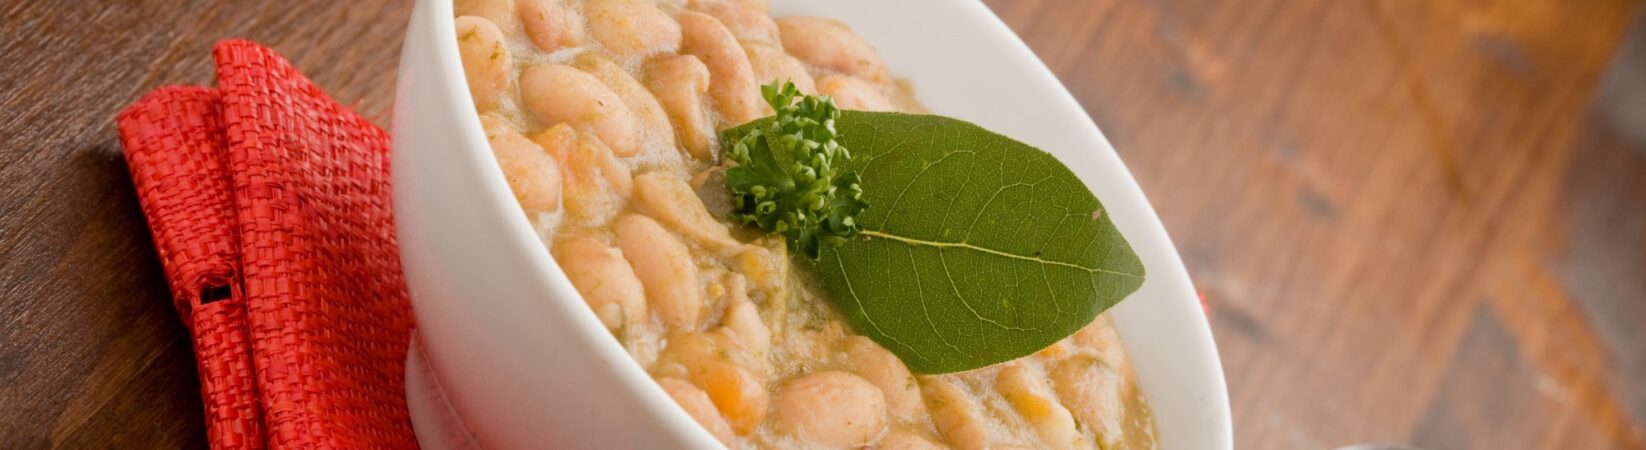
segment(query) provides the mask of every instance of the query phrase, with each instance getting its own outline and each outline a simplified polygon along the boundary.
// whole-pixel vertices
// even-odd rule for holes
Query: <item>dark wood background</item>
[[[1232,394],[1239,449],[1324,449],[1361,442],[1406,443],[1433,449],[1646,449],[1646,23],[1633,0],[993,0],[988,2],[1052,67],[1114,142],[1158,209],[1209,303]],[[0,0],[0,448],[167,448],[204,446],[200,407],[188,341],[170,310],[167,291],[119,153],[112,118],[120,108],[159,84],[211,82],[209,46],[220,37],[251,37],[283,52],[332,94],[386,125],[407,2],[389,0],[249,2],[134,0],[39,1]]]

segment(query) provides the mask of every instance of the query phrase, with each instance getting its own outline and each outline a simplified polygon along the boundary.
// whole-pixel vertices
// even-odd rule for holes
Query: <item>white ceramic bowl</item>
[[[461,73],[449,0],[419,0],[413,11],[400,66],[394,120],[394,197],[401,252],[428,372],[413,381],[442,390],[462,435],[485,448],[713,448],[719,445],[678,408],[599,324],[540,242],[516,204],[488,148]],[[1157,216],[1109,143],[1054,75],[1001,21],[979,2],[947,0],[772,0],[773,15],[814,15],[844,20],[877,47],[894,74],[912,79],[920,100],[934,112],[964,119],[1046,150],[1064,161],[1097,195],[1147,267],[1147,282],[1112,312],[1158,422],[1162,449],[1231,449],[1231,424],[1223,374],[1210,331],[1185,271]],[[422,439],[452,431],[453,423],[435,423],[429,401],[413,402],[414,425]]]

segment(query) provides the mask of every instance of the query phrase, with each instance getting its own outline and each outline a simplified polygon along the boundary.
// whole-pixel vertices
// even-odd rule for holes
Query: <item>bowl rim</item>
[[[1193,357],[1205,359],[1200,366],[1212,368],[1187,377],[1214,386],[1199,399],[1209,414],[1202,422],[1211,428],[1193,430],[1210,435],[1215,448],[1232,448],[1232,423],[1225,381],[1208,320],[1201,313],[1186,271],[1160,220],[1125,166],[1091,118],[1039,57],[997,16],[981,2],[954,2],[954,14],[967,15],[992,39],[1008,47],[1016,56],[1028,56],[1015,62],[1030,70],[1037,88],[1052,87],[1060,94],[1050,107],[1053,116],[1082,118],[1081,139],[1098,144],[1093,156],[1102,164],[1118,166],[1124,177],[1116,182],[1128,185],[1127,202],[1141,201],[1148,214],[1129,220],[1132,230],[1126,233],[1141,258],[1145,252],[1157,256],[1149,266],[1151,280],[1165,278],[1174,299],[1169,317],[1193,322],[1188,324],[1190,347],[1200,349]],[[571,299],[580,299],[527,218],[518,212],[518,206],[500,169],[490,153],[477,150],[489,148],[478,114],[471,108],[460,108],[463,119],[453,129],[466,148],[465,157],[483,159],[481,181],[485,197],[476,200],[503,212],[507,239],[525,251],[521,252],[533,269],[547,277],[551,290],[571,292]],[[671,401],[666,394],[581,301],[554,301],[538,309],[562,311],[570,303],[574,314],[582,314],[578,331],[593,341],[597,351],[627,362],[610,369],[639,397],[651,415],[673,428],[683,423],[698,432],[688,434],[714,442],[707,432]],[[455,39],[436,38],[434,51],[446,102],[460,106],[473,105],[462,70]],[[435,36],[455,35],[453,0],[419,0],[420,5],[433,5],[421,11],[433,20]],[[1136,292],[1114,308],[1116,326],[1127,343],[1127,350],[1134,355],[1144,350],[1133,339],[1142,323],[1127,325],[1126,312],[1137,309]],[[1152,407],[1155,393],[1170,387],[1139,372],[1137,382],[1150,395]],[[1138,248],[1132,235],[1140,231],[1152,248]],[[1183,315],[1185,293],[1196,314]],[[793,2],[773,1],[773,15]],[[887,66],[898,67],[897,61],[887,57]],[[1110,206],[1111,197],[1103,196],[1104,206]],[[1081,180],[1096,191],[1086,175]],[[1159,430],[1164,442],[1168,432]]]
[[[725,448],[709,432],[686,413],[611,334],[584,301],[552,257],[547,243],[543,242],[522,211],[492,153],[472,97],[467,87],[456,39],[454,0],[417,0],[410,21],[425,20],[430,29],[430,36],[408,36],[406,47],[411,48],[411,38],[432,38],[432,50],[438,72],[430,84],[441,87],[441,103],[455,107],[461,117],[454,130],[462,145],[461,157],[478,166],[483,197],[474,200],[485,205],[505,229],[503,236],[529,268],[541,275],[539,282],[546,282],[550,291],[568,295],[521,305],[543,314],[570,314],[581,319],[569,321],[583,341],[590,343],[603,360],[616,361],[616,366],[604,369],[625,385],[646,414],[673,435],[695,448]],[[424,375],[437,386],[453,386],[443,376],[437,353],[426,347],[422,354],[429,370]],[[455,424],[477,444],[486,440],[472,433],[473,427],[462,417],[454,416]],[[493,333],[508,334],[507,330],[493,329]]]

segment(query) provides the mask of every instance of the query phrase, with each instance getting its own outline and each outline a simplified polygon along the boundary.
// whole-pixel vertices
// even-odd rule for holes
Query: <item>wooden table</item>
[[[1114,142],[1151,197],[1209,303],[1232,394],[1239,449],[1321,449],[1362,442],[1407,443],[1434,449],[1565,449],[1646,448],[1646,251],[1646,31],[1637,2],[1626,0],[1082,0],[1000,0],[988,2],[1040,53]],[[210,82],[209,45],[222,37],[250,37],[284,52],[332,94],[385,125],[407,2],[306,0],[280,2],[3,0],[0,8],[0,448],[167,448],[203,446],[201,414],[189,344],[170,310],[168,294],[121,159],[111,118],[122,106],[161,84]]]

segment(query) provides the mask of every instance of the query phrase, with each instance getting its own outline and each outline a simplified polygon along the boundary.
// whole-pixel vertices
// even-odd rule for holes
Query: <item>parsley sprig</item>
[[[804,95],[790,82],[774,83],[762,87],[762,95],[775,111],[775,116],[756,125],[732,144],[725,156],[737,164],[726,171],[726,185],[733,201],[733,219],[744,225],[753,224],[768,232],[784,234],[792,251],[817,259],[822,244],[839,245],[860,232],[854,217],[867,207],[857,174],[842,167],[851,157],[850,151],[836,141],[835,122],[841,112],[829,97]]]

